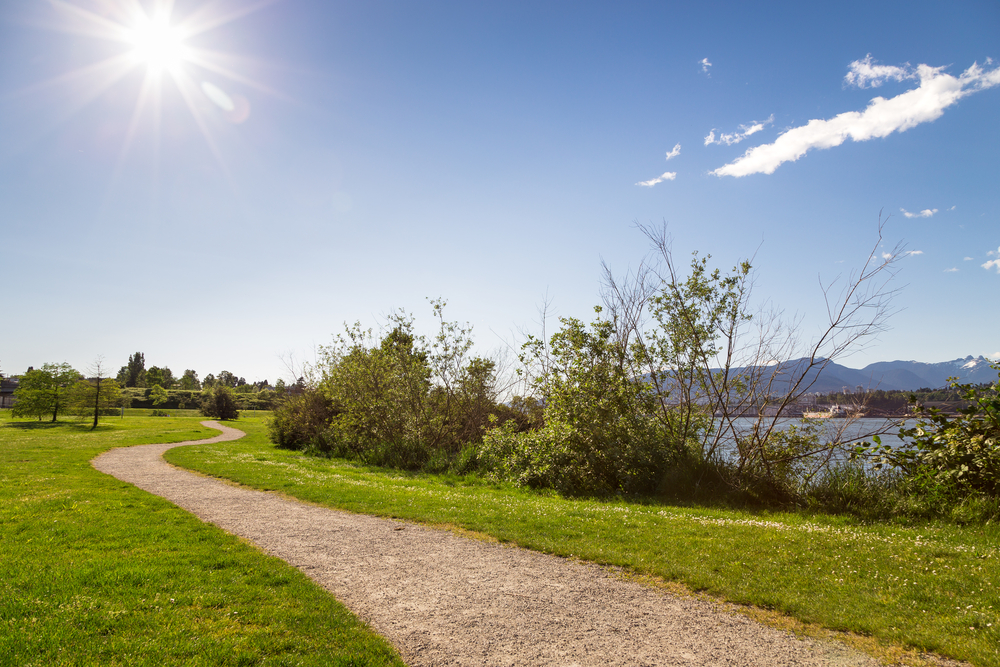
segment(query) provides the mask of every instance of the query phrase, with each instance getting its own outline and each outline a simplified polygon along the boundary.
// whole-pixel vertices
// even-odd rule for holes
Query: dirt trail
[[[93,459],[95,468],[162,497],[302,570],[393,643],[410,666],[463,665],[556,665],[566,667],[625,665],[877,665],[876,660],[838,643],[804,640],[724,611],[711,603],[675,596],[621,579],[609,569],[492,543],[486,543],[414,524],[326,509],[226,483],[172,467],[161,458],[164,451],[187,443],[116,448]],[[214,422],[203,422],[223,433],[202,443],[237,439],[244,433]]]

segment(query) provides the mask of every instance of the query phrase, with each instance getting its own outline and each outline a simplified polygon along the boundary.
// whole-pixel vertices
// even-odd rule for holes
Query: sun
[[[164,16],[149,18],[142,15],[128,32],[127,41],[134,47],[131,55],[136,64],[144,65],[152,72],[166,71],[175,74],[184,62],[190,58],[190,53],[184,43],[185,35],[183,30],[170,24],[169,18]]]

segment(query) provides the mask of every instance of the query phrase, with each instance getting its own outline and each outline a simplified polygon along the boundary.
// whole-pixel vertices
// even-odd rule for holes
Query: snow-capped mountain
[[[947,386],[949,377],[957,377],[961,383],[989,383],[997,380],[998,374],[990,365],[991,361],[982,356],[976,357],[971,356],[939,363],[926,363],[914,361],[902,361],[878,362],[870,364],[860,371],[877,382],[882,389],[890,389],[913,390],[926,387],[937,388]]]

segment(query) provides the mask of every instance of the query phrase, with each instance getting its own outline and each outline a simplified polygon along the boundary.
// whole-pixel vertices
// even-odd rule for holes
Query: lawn
[[[1000,529],[994,525],[963,527],[939,522],[918,525],[862,524],[844,517],[797,513],[754,513],[647,503],[571,499],[499,487],[468,478],[409,474],[373,469],[277,449],[267,441],[262,417],[243,419],[232,425],[249,433],[243,440],[173,449],[165,457],[174,464],[332,507],[450,527],[553,554],[619,566],[636,575],[683,585],[687,590],[768,611],[750,613],[794,629],[823,634],[819,627],[851,634],[848,640],[884,658],[912,660],[918,652],[933,652],[985,666],[1000,666]]]
[[[133,416],[106,419],[94,433],[75,421],[51,423],[9,419],[9,410],[0,412],[0,665],[403,665],[394,650],[309,579],[290,566],[203,522],[165,501],[94,470],[88,461],[111,447],[212,437],[218,432],[200,426],[196,417],[160,418]]]

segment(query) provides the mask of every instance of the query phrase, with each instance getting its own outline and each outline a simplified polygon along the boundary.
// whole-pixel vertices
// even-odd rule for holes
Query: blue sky
[[[602,260],[619,272],[638,265],[648,248],[634,224],[667,224],[678,259],[698,250],[723,269],[754,255],[757,295],[798,316],[806,339],[822,328],[825,310],[819,285],[860,266],[875,240],[879,215],[887,216],[885,251],[902,240],[911,253],[899,262],[897,313],[876,342],[841,363],[856,368],[877,360],[943,361],[970,354],[1000,357],[1000,122],[1000,3],[986,2],[721,3],[445,2],[228,1],[172,3],[168,30],[162,3],[127,0],[7,0],[0,10],[0,252],[5,282],[0,368],[6,374],[61,360],[85,369],[100,354],[113,373],[137,349],[151,365],[272,380],[288,374],[283,358],[307,359],[348,321],[376,325],[392,308],[405,308],[430,327],[429,298],[444,297],[449,318],[470,322],[484,352],[537,327],[539,305],[548,298],[554,315],[590,318],[599,297]],[[141,17],[162,17],[146,32]]]

